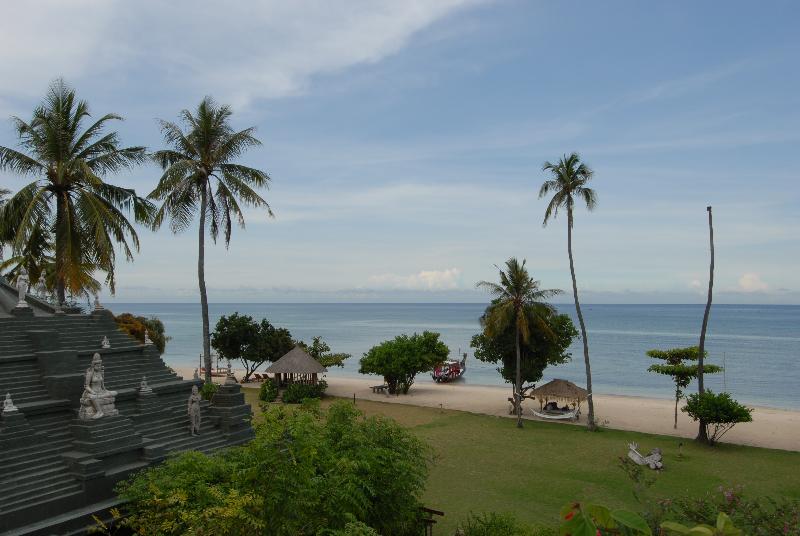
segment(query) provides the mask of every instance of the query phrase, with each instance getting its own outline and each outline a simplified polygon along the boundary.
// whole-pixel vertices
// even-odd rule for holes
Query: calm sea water
[[[294,337],[308,341],[315,335],[321,336],[335,351],[353,354],[344,368],[330,371],[329,375],[357,376],[358,358],[373,345],[400,334],[431,330],[439,332],[455,357],[460,349],[469,353],[467,373],[462,381],[469,384],[500,385],[502,381],[494,367],[475,360],[469,347],[471,336],[479,331],[478,319],[485,304],[210,304],[211,328],[220,316],[238,311],[289,329]],[[710,362],[725,366],[725,374],[707,376],[707,386],[716,391],[728,390],[737,399],[751,404],[800,409],[800,306],[714,305],[710,319],[707,340]],[[647,349],[697,345],[703,312],[703,305],[586,305],[583,310],[587,326],[595,392],[601,393],[652,396],[670,398],[674,392],[669,378],[646,372],[652,360],[645,355]],[[197,366],[201,349],[199,304],[122,304],[112,305],[114,313],[128,312],[161,318],[170,337],[164,359],[172,366]],[[585,386],[585,374],[580,340],[571,349],[573,357],[571,363],[546,369],[544,379],[564,378]],[[574,316],[574,307],[561,305],[560,310]],[[417,381],[428,381],[427,375]]]

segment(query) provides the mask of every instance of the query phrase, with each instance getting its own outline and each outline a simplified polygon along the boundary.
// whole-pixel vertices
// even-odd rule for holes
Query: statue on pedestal
[[[188,400],[188,413],[190,424],[190,429],[191,435],[195,436],[199,434],[201,419],[200,404],[201,398],[197,386],[194,385]]]
[[[139,392],[145,394],[152,393],[152,388],[150,388],[147,382],[146,377],[147,376],[143,376],[141,381],[140,383]]]
[[[19,410],[14,405],[10,393],[7,393],[4,401],[3,406],[2,413],[9,413],[16,412]]]
[[[152,345],[154,344],[152,340],[150,339],[149,334],[149,330],[145,330],[144,344],[147,345]]]
[[[28,306],[25,299],[28,290],[29,280],[28,274],[24,266],[20,268],[20,271],[17,277],[16,286],[18,293],[18,302],[16,307],[23,308],[27,308]]]
[[[104,374],[101,357],[99,353],[95,353],[92,359],[91,366],[86,370],[84,391],[80,400],[79,418],[84,420],[97,419],[107,416],[114,416],[119,414],[115,407],[115,398],[118,392],[106,390],[104,383]]]
[[[195,368],[194,371],[193,378],[195,381],[200,380],[200,378],[199,373],[197,368]]]
[[[106,349],[112,348],[109,340],[107,336],[104,336],[101,342],[101,348]]]

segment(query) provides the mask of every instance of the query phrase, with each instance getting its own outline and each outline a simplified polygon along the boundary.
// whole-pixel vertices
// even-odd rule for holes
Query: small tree
[[[229,316],[222,316],[217,323],[211,339],[211,346],[226,360],[240,360],[245,370],[244,381],[248,381],[250,377],[263,363],[275,361],[291,349],[294,345],[290,332],[284,328],[276,328],[264,318],[259,324],[248,315],[241,315],[237,312]]]
[[[713,393],[710,389],[701,394],[693,394],[688,397],[687,405],[682,408],[694,420],[704,423],[708,443],[712,445],[719,441],[722,436],[739,423],[752,421],[752,409],[744,406],[736,401],[727,393]]]
[[[667,350],[649,350],[646,354],[651,358],[663,360],[665,364],[654,364],[649,367],[648,371],[673,377],[675,386],[674,428],[677,428],[678,405],[679,401],[684,395],[684,391],[693,379],[698,377],[699,369],[697,364],[690,364],[686,362],[697,362],[699,358],[699,347],[695,346],[684,348],[678,348]],[[717,365],[705,364],[704,373],[717,373],[723,370]],[[708,352],[703,352],[705,357]]]
[[[172,338],[165,335],[165,328],[162,322],[157,317],[149,317],[137,316],[130,313],[124,313],[114,317],[119,328],[124,331],[143,344],[145,340],[146,333],[150,338],[160,354],[164,354],[166,343]]]
[[[339,367],[344,367],[344,361],[351,357],[351,354],[343,353],[333,353],[327,343],[322,340],[320,336],[314,336],[312,342],[311,346],[302,341],[298,341],[298,345],[302,348],[312,357],[325,367],[329,368],[334,366]]]
[[[439,333],[426,331],[421,334],[401,335],[373,347],[361,358],[359,373],[364,374],[381,374],[388,386],[389,393],[396,394],[400,392],[406,394],[413,383],[417,374],[429,371],[446,360],[449,354],[449,348],[439,340]]]

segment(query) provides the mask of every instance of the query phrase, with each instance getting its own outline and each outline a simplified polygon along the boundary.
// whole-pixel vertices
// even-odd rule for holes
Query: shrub
[[[561,519],[560,534],[568,534],[572,536],[601,536],[623,534],[630,536],[651,536],[652,532],[646,521],[638,514],[625,510],[611,510],[601,505],[585,504],[576,502],[565,505],[560,512]]]
[[[292,383],[287,387],[282,396],[283,402],[293,404],[302,402],[305,399],[309,399],[313,398],[317,399],[321,398],[327,387],[327,382],[323,381],[320,381],[316,384],[310,384]]]
[[[705,423],[709,444],[714,444],[739,422],[752,422],[752,409],[744,406],[736,401],[727,393],[717,393],[707,390],[702,395],[696,394],[690,395],[686,405],[681,409],[690,415],[693,420]]]
[[[128,526],[137,533],[170,536],[188,534],[227,535],[256,534],[267,536],[312,535],[344,530],[340,535],[373,536],[365,527],[385,536],[407,536],[420,533],[419,517],[420,499],[425,489],[431,450],[415,436],[392,420],[380,417],[365,418],[350,402],[338,401],[320,415],[279,405],[270,406],[250,443],[209,455],[194,451],[184,452],[157,466],[141,471],[118,487],[118,494],[127,501]]]
[[[449,352],[448,347],[439,340],[440,333],[425,331],[421,335],[416,333],[411,336],[401,335],[373,347],[361,357],[359,373],[364,374],[377,374],[383,376],[390,394],[407,393],[417,374],[429,371],[447,359]]]
[[[666,522],[662,523],[661,528],[665,535],[681,535],[734,536],[742,536],[742,531],[736,528],[728,516],[724,513],[720,512],[714,526],[703,524],[694,527],[690,527],[674,522]]]
[[[130,313],[124,313],[114,317],[119,328],[127,333],[142,344],[145,342],[145,333],[146,331],[160,354],[164,354],[166,343],[172,338],[165,335],[165,328],[162,322],[158,318],[154,317],[147,318],[142,316],[136,316]]]
[[[203,385],[200,390],[200,394],[203,399],[209,401],[213,398],[214,394],[218,391],[219,387],[218,385],[212,382],[208,382]]]
[[[274,382],[270,379],[266,379],[260,387],[259,392],[259,399],[263,402],[273,402],[276,398],[278,394],[278,389]]]
[[[545,535],[541,531],[534,533],[532,529],[523,525],[511,513],[502,513],[491,512],[479,514],[470,514],[464,522],[459,525],[457,534],[464,536],[522,536]]]

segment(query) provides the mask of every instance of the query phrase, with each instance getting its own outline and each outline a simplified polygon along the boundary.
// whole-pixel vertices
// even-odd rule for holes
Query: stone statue
[[[117,416],[118,412],[115,407],[115,398],[118,393],[106,389],[104,383],[104,373],[101,357],[99,353],[95,353],[92,359],[91,366],[86,370],[85,378],[84,391],[80,400],[79,418],[84,420],[97,419],[107,416]]]
[[[188,400],[188,413],[190,424],[190,429],[191,435],[195,436],[199,434],[200,429],[201,417],[200,404],[201,398],[197,386],[194,385]]]
[[[43,299],[47,299],[48,292],[46,282],[46,272],[43,270],[40,275],[40,276],[36,285],[36,293],[39,298]]]
[[[3,404],[3,408],[2,413],[9,413],[16,412],[19,410],[14,405],[10,393],[7,393]]]
[[[28,306],[25,299],[28,290],[29,280],[28,274],[24,266],[20,268],[20,271],[17,277],[16,286],[18,293],[18,303],[16,307],[27,308]]]
[[[109,340],[107,336],[104,336],[101,342],[101,348],[103,349],[107,349],[111,348],[111,345]]]
[[[94,301],[94,310],[97,311],[103,310],[104,308],[101,304],[99,300],[99,295],[95,294]]]
[[[140,384],[139,391],[142,393],[150,393],[152,392],[152,388],[150,388],[147,382],[146,377],[147,376],[143,376],[141,381]]]
[[[196,380],[200,380],[200,378],[199,373],[197,368],[195,368],[194,371],[193,379]]]
[[[152,340],[150,339],[149,334],[149,330],[145,330],[144,344],[147,345],[152,345],[154,344]]]
[[[629,448],[628,457],[635,463],[639,465],[647,465],[650,469],[659,470],[663,468],[661,449],[657,448],[653,449],[648,456],[643,456],[638,450],[638,443],[630,443]]]

